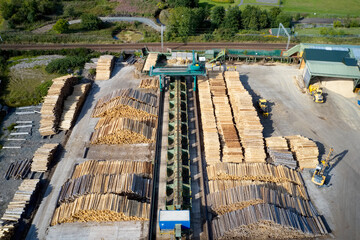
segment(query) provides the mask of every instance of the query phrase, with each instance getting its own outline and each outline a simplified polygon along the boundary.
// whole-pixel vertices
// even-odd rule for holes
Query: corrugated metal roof
[[[328,51],[330,50],[320,49],[306,49],[305,48],[303,57],[306,61],[311,60],[318,61],[337,62],[343,62],[344,60],[344,58],[350,58],[349,53],[347,49],[344,51],[336,50]]]
[[[352,48],[351,51],[352,57],[357,58],[355,59],[360,60],[360,48]]]
[[[312,76],[322,76],[335,77],[344,78],[359,79],[360,77],[360,72],[358,67],[356,66],[348,66],[343,63],[339,62],[333,62],[315,61],[311,61],[311,60],[306,62],[307,65],[310,71]]]

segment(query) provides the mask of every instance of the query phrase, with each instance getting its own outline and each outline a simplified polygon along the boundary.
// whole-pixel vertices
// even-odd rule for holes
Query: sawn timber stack
[[[51,161],[52,161],[54,153],[55,153],[58,146],[58,144],[44,144],[44,145],[37,149],[35,153],[34,154],[32,163],[31,167],[31,171],[34,172],[45,172],[48,170],[48,166]]]
[[[96,75],[95,80],[107,80],[111,77],[111,73],[114,63],[114,56],[108,55],[102,55],[98,60],[96,70]]]

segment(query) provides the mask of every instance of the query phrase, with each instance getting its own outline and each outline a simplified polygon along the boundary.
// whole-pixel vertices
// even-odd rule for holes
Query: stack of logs
[[[258,116],[256,109],[254,108],[251,95],[248,93],[240,81],[239,72],[233,71],[226,71],[225,74],[225,79],[228,91],[228,93],[233,112],[236,125],[241,141],[241,143],[244,149],[245,157],[245,162],[265,162],[266,156],[264,149],[264,144],[262,130],[263,132],[263,127]]]
[[[58,144],[44,144],[44,145],[37,149],[35,153],[34,154],[31,166],[31,171],[34,172],[45,172],[48,170],[48,166],[52,160],[53,158],[54,153],[55,153],[58,146]]]
[[[146,89],[148,89],[157,90],[159,86],[159,79],[157,78],[148,78],[146,79],[142,79],[140,83],[139,88]]]
[[[114,63],[114,56],[108,55],[102,55],[98,60],[96,70],[96,75],[95,80],[107,80],[111,77],[111,73]]]
[[[149,53],[149,54],[144,65],[143,71],[145,72],[149,72],[151,68],[152,67],[156,65],[158,57],[158,53]]]
[[[146,177],[151,177],[152,170],[152,166],[150,162],[130,161],[100,161],[90,160],[76,166],[71,178],[63,185],[59,197],[59,205],[56,209],[52,220],[51,225],[55,225],[60,223],[82,221],[86,222],[91,221],[95,221],[99,222],[106,221],[117,221],[148,220],[150,212],[150,193],[151,179]]]
[[[91,84],[89,83],[85,83],[87,84],[79,84],[74,86],[73,93],[65,100],[64,105],[63,114],[62,112],[60,128],[62,130],[68,130],[72,127],[79,112],[86,98],[87,92],[89,91]]]
[[[305,137],[298,135],[294,136],[290,136],[284,137],[288,140],[291,150],[294,154],[299,165],[299,168],[303,169],[304,168],[316,168],[316,167],[318,163],[318,158],[319,152],[316,143]]]
[[[204,152],[206,163],[210,165],[210,164],[219,163],[220,161],[220,145],[218,132],[216,124],[216,120],[214,115],[213,104],[211,98],[210,88],[209,83],[204,77],[199,77],[198,86],[198,91],[201,114],[202,131],[203,135],[204,148]]]
[[[30,171],[31,169],[31,161],[30,159],[26,159],[24,160],[18,161],[11,163],[4,177],[8,180],[8,179],[12,178],[17,179],[21,179],[25,178]]]
[[[38,179],[25,179],[21,184],[15,194],[12,200],[9,204],[5,212],[0,221],[0,240],[7,235],[15,228],[15,226],[21,218],[21,217],[24,212],[26,207],[30,201],[33,193],[35,192],[37,185],[39,181]]]
[[[294,158],[292,153],[289,149],[287,141],[284,137],[269,137],[265,139],[268,155],[269,153],[270,161],[268,161],[272,163],[275,165],[283,165],[288,167],[294,169],[297,167],[297,163]]]
[[[63,107],[64,99],[71,94],[72,86],[76,83],[77,79],[71,75],[61,77],[53,80],[53,84],[48,91],[48,95],[46,96],[42,105],[41,112],[40,128],[39,129],[41,135],[46,136],[53,135],[57,133],[58,127],[61,117]]]

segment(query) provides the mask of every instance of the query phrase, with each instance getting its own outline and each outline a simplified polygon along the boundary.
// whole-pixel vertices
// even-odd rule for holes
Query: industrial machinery
[[[324,101],[323,92],[321,88],[317,85],[310,85],[309,87],[309,91],[312,97],[313,97],[313,101],[317,103],[323,103]]]
[[[329,165],[330,159],[330,157],[334,149],[332,148],[330,148],[330,150],[325,160],[322,160],[320,164],[316,165],[318,166],[316,167],[312,177],[312,182],[317,185],[319,186],[323,186],[325,182],[326,178],[325,170],[326,170]]]
[[[221,64],[221,63],[225,61],[226,54],[226,50],[224,49],[222,50],[218,53],[216,57],[210,60],[209,63],[216,63],[217,66]]]
[[[268,117],[269,115],[269,110],[268,101],[265,99],[259,99],[258,103],[259,105],[260,110],[262,114],[264,117]]]

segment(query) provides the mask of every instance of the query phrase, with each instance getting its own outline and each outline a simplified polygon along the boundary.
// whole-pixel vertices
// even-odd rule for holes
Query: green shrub
[[[87,57],[83,56],[70,56],[60,59],[56,59],[52,61],[46,66],[45,70],[49,73],[54,73],[67,74],[69,69],[74,70],[72,69],[78,68],[82,68],[88,59]]]
[[[69,22],[67,20],[63,19],[59,19],[53,27],[53,30],[58,33],[64,33],[68,32],[69,28]]]
[[[83,14],[81,17],[81,24],[84,29],[91,30],[96,30],[101,29],[101,28],[103,24],[102,20],[96,16],[91,14]]]
[[[223,3],[234,3],[234,0],[211,0],[212,2]]]
[[[18,125],[15,123],[13,123],[7,127],[7,130],[10,132],[14,130],[16,128],[14,127]]]
[[[333,22],[333,26],[334,28],[341,27],[343,26],[341,22],[342,21],[337,20]]]

